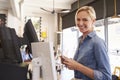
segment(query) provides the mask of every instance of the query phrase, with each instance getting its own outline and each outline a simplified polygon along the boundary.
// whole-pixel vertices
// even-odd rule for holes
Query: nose
[[[78,25],[83,25],[83,21],[81,19],[79,22],[78,20]]]

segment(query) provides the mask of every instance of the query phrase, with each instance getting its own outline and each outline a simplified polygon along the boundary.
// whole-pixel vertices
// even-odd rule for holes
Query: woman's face
[[[77,16],[77,25],[81,33],[82,32],[83,34],[87,34],[93,30],[93,24],[95,20],[92,19],[89,14],[85,11],[82,11],[78,13]]]

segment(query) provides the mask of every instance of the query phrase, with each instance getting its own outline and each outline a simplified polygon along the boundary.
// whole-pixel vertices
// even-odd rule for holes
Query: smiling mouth
[[[79,26],[79,28],[87,28],[87,26]]]

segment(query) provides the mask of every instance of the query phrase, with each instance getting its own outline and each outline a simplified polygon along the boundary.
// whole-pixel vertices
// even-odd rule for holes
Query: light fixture
[[[61,13],[66,13],[70,12],[70,9],[63,9],[62,8]]]
[[[114,0],[114,16],[113,14],[112,18],[120,18],[120,16],[117,15],[117,11],[116,4],[116,0]]]

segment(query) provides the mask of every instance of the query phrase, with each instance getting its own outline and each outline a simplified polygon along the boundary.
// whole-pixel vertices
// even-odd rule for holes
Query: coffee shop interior
[[[120,24],[120,0],[0,0],[0,80],[71,80],[74,76],[74,72],[65,67],[66,66],[61,63],[61,59],[60,56],[63,55],[70,58],[73,58],[77,47],[78,41],[77,39],[79,38],[81,34],[78,29],[75,25],[75,14],[78,8],[79,8],[86,5],[91,6],[93,6],[96,12],[97,20],[96,18],[95,26],[95,30],[98,36],[100,37],[106,42],[108,50],[109,60],[110,58],[111,73],[112,75],[116,75],[120,80]],[[27,51],[31,54],[31,58],[27,60],[24,60],[22,54],[26,52],[26,49],[30,49]]]

